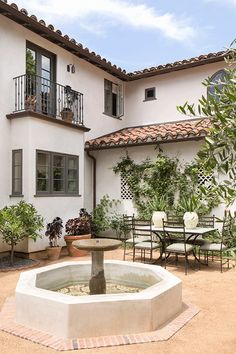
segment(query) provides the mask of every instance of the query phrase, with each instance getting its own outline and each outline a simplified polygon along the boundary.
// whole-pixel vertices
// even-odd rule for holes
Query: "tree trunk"
[[[10,259],[10,266],[13,266],[14,260],[14,243],[11,243]]]

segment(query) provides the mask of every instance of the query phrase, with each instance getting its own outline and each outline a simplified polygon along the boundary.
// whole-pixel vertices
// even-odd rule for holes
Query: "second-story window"
[[[118,118],[122,116],[124,114],[124,110],[123,105],[124,105],[123,100],[123,89],[122,85],[117,84],[105,79],[104,82],[104,113],[110,116]]]
[[[31,43],[27,42],[26,51],[26,86],[25,109],[30,110],[37,111],[44,114],[55,115],[55,84],[54,86],[55,78],[55,55]]]
[[[219,99],[219,91],[222,91],[224,83],[226,80],[226,75],[227,77],[226,71],[222,69],[222,70],[217,71],[215,74],[214,73],[210,79],[211,87],[210,85],[207,89],[207,94],[208,98],[212,96],[213,97],[218,101]]]

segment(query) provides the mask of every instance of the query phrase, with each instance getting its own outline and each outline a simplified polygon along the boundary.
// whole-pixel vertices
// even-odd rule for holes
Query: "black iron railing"
[[[74,90],[69,86],[63,86],[57,83],[55,83],[45,78],[36,75],[26,74],[14,78],[15,86],[15,108],[14,112],[27,111],[33,111],[72,123],[79,125],[83,125],[83,94]]]

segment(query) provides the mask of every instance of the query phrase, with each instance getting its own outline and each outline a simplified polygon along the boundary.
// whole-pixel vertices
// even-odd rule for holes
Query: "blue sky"
[[[235,25],[236,13],[236,0],[100,0],[16,0],[17,6],[26,8],[29,14],[33,14],[58,28],[63,32],[90,49],[128,72],[168,63],[226,49],[236,37]]]

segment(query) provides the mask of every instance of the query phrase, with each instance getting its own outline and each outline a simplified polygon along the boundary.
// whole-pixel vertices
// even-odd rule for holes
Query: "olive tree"
[[[206,138],[198,154],[198,159],[208,171],[214,170],[223,176],[221,181],[214,179],[215,190],[227,205],[232,204],[236,199],[236,49],[232,48],[234,41],[229,49],[225,60],[226,64],[225,73],[224,77],[218,82],[211,82],[210,78],[206,79],[202,84],[208,88],[211,88],[207,97],[203,96],[198,100],[198,104],[190,104],[187,102],[182,106],[176,107],[180,112],[188,116],[210,120],[210,127]]]
[[[3,241],[7,243],[11,247],[10,256],[10,265],[13,265],[14,259],[14,250],[16,245],[25,238],[28,237],[34,240],[39,236],[39,232],[43,227],[43,219],[38,213],[34,206],[21,200],[18,204],[7,206],[0,210],[0,232],[2,233]]]

